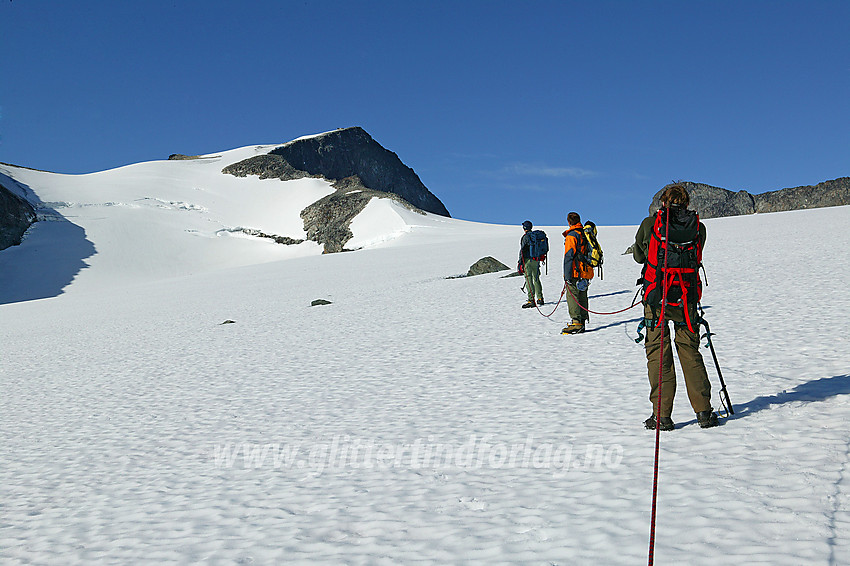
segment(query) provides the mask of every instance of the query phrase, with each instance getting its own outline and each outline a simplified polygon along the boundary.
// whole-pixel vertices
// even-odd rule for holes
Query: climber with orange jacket
[[[565,238],[564,271],[564,279],[568,291],[567,300],[571,323],[562,330],[562,334],[578,334],[585,332],[585,324],[589,319],[588,310],[588,286],[594,275],[594,270],[587,260],[588,246],[580,216],[577,212],[570,212],[567,216],[568,229],[562,233]]]

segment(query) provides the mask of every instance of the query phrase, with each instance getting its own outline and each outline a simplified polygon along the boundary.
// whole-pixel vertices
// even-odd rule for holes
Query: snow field
[[[477,258],[492,255],[513,268],[522,230],[423,216],[374,200],[354,232],[368,248],[350,253],[296,257],[244,250],[267,245],[254,239],[209,238],[209,257],[174,248],[187,217],[219,214],[214,203],[173,194],[148,193],[167,202],[190,202],[205,209],[103,208],[106,222],[82,213],[79,221],[97,252],[61,296],[0,305],[0,342],[6,355],[0,374],[0,559],[5,563],[640,564],[647,559],[654,433],[641,427],[650,412],[644,350],[633,342],[640,306],[616,316],[591,316],[590,333],[560,336],[568,315],[563,303],[550,319],[520,308],[522,278],[502,278],[503,273],[457,279]],[[678,429],[662,435],[655,557],[658,563],[715,564],[719,559],[753,564],[842,564],[848,562],[848,313],[846,256],[849,207],[707,221],[705,310],[736,413],[713,430],[696,426],[681,380],[673,417]],[[606,274],[590,286],[591,310],[613,311],[629,306],[640,270],[628,255],[636,227],[600,227]],[[543,227],[551,239],[549,275],[542,276],[548,315],[562,288],[559,227]],[[37,266],[35,233],[13,253]],[[155,258],[128,277],[120,256]],[[149,238],[115,233],[115,225],[149,226]],[[797,226],[819,224],[818,241],[792,236]],[[815,249],[824,266],[800,270]],[[703,351],[713,386],[719,387],[709,350]],[[169,227],[154,224],[156,218],[179,217]],[[310,300],[328,298],[334,304],[310,308]]]

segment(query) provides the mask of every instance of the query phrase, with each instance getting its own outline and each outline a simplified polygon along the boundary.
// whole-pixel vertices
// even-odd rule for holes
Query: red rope
[[[621,313],[627,311],[641,303],[640,301],[636,301],[637,293],[636,294],[631,305],[623,309],[611,312],[599,312],[590,310],[584,307],[572,293],[569,288],[567,282],[565,282],[564,287],[554,309],[547,315],[540,310],[539,305],[535,304],[537,310],[541,316],[548,318],[552,316],[560,305],[565,294],[569,293],[579,307],[589,313],[599,315],[612,315]]]
[[[573,295],[566,282],[565,283],[565,289],[576,302],[577,305],[583,310],[589,313],[599,315],[609,315],[618,314],[627,311],[641,303],[639,301],[635,302],[636,297],[637,299],[637,294],[636,294],[631,306],[623,309],[611,312],[599,312],[590,310],[581,305],[578,299]]]
[[[555,312],[561,303],[565,293],[566,287],[566,282],[565,284],[564,290],[562,290],[561,294],[554,309],[547,315],[540,310],[539,305],[535,304],[537,311],[543,316],[547,318],[551,317]]]
[[[664,316],[667,297],[666,272],[667,268],[667,246],[665,246],[664,263],[665,284],[663,290],[662,304],[660,316],[658,322],[661,326],[658,385],[658,395],[655,413],[656,427],[656,432],[654,462],[652,502],[648,562],[648,566],[653,566],[654,560],[654,550],[656,523],[658,476],[659,472],[660,437],[660,418],[662,395],[662,390],[664,342],[666,323]],[[665,231],[665,242],[668,242],[669,230],[669,208],[665,207],[666,214]]]

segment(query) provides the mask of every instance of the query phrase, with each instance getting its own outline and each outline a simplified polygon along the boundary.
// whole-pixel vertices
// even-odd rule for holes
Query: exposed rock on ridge
[[[357,176],[366,188],[397,195],[419,209],[448,217],[449,213],[441,201],[427,189],[413,170],[402,162],[396,154],[384,148],[360,127],[351,127],[293,141],[276,148],[266,155],[254,157],[226,167],[223,172],[237,176],[258,175],[262,178],[277,178],[288,180],[311,176],[320,176],[334,181]]]
[[[353,236],[350,227],[351,222],[365,207],[372,198],[390,198],[418,212],[426,211],[449,217],[449,213],[440,200],[427,189],[413,170],[402,163],[396,154],[387,150],[371,138],[362,128],[352,127],[293,141],[276,148],[267,154],[253,157],[233,164],[223,169],[223,173],[241,177],[255,175],[262,179],[275,178],[286,181],[308,177],[319,177],[332,181],[336,191],[306,207],[301,213],[308,239],[323,244],[325,253],[345,251],[345,245]]]
[[[759,213],[812,208],[838,206],[850,204],[850,177],[843,177],[834,180],[826,181],[814,186],[805,186],[782,189],[778,191],[765,192],[754,196],[755,202],[755,212]]]
[[[365,187],[359,177],[353,176],[335,182],[333,186],[337,190],[305,208],[301,213],[308,239],[324,245],[324,253],[334,253],[346,250],[344,246],[353,236],[350,227],[352,220],[362,211],[372,198],[390,198],[415,211],[421,212],[397,195],[373,190]]]
[[[746,191],[733,192],[725,189],[688,181],[682,182],[689,194],[691,203],[690,207],[698,212],[701,218],[708,218],[825,207],[846,205],[850,203],[850,176],[823,182],[816,185],[789,188],[752,195]],[[659,198],[666,186],[655,194],[649,208],[650,215],[660,208]]]
[[[0,250],[11,246],[20,244],[23,234],[36,219],[36,211],[28,202],[0,183]]]
[[[284,181],[298,179],[312,176],[305,171],[296,169],[280,155],[266,154],[247,159],[228,166],[221,171],[224,173],[229,174],[239,177],[244,177],[252,175],[257,175],[261,179],[277,178]]]
[[[688,182],[681,183],[686,189],[690,197],[690,208],[697,211],[701,218],[707,218],[751,214],[755,212],[753,196],[745,191],[734,192],[721,188],[700,183]],[[671,185],[667,185],[654,195],[650,208],[650,214],[654,214],[660,207],[660,197],[664,190]]]

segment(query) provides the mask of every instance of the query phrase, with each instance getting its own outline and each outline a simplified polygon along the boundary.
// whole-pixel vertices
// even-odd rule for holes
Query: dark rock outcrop
[[[295,239],[285,236],[280,236],[266,233],[260,230],[241,227],[243,228],[233,229],[229,231],[237,231],[248,235],[272,240],[279,244],[286,245],[296,245],[304,242],[304,239]]]
[[[250,158],[226,167],[222,172],[237,176],[258,175],[262,178],[277,178],[288,180],[311,176],[318,176],[330,180],[340,180],[356,176],[366,188],[382,192],[395,194],[419,209],[448,217],[449,213],[441,201],[427,189],[414,171],[403,163],[396,154],[384,148],[360,127],[351,127],[289,142],[273,150],[269,154]]]
[[[466,274],[463,274],[447,276],[446,279],[458,279],[480,275],[488,273],[493,273],[511,269],[510,268],[491,256],[487,256],[480,259],[471,266]],[[520,274],[518,273],[512,273],[501,277],[511,277]]]
[[[511,269],[509,267],[491,256],[487,256],[480,259],[471,266],[468,271],[467,276],[472,276],[502,271]]]
[[[352,221],[373,198],[389,198],[415,211],[422,213],[395,194],[372,190],[366,187],[356,175],[337,181],[332,186],[337,190],[310,205],[300,213],[308,239],[323,244],[324,253],[334,253],[348,250],[343,246],[354,236],[349,227]]]
[[[844,177],[823,182],[813,186],[803,186],[762,193],[754,196],[755,202],[755,212],[759,213],[846,205],[850,203],[850,177]]]
[[[734,192],[721,188],[694,182],[682,182],[690,196],[690,208],[697,211],[701,218],[708,218],[752,214],[755,210],[753,197],[745,191]],[[660,207],[660,196],[669,184],[655,194],[649,209],[650,215],[655,213]]]
[[[28,202],[0,183],[0,250],[11,246],[20,244],[24,233],[36,219],[36,211]]]
[[[690,195],[690,208],[697,211],[701,218],[709,218],[742,215],[757,213],[772,212],[845,205],[850,204],[850,176],[824,182],[814,186],[807,186],[783,189],[754,195],[742,190],[735,192],[705,184],[686,181],[682,183]],[[669,184],[655,194],[649,208],[649,213],[654,214],[660,206],[659,197]]]
[[[261,179],[277,178],[284,181],[298,179],[311,176],[309,173],[295,168],[283,157],[279,155],[267,154],[254,157],[238,162],[227,167],[222,170],[223,173],[230,174],[239,177],[244,177],[252,175],[256,175]]]

